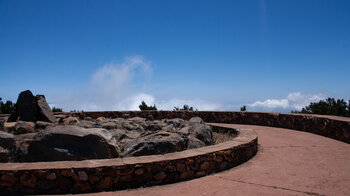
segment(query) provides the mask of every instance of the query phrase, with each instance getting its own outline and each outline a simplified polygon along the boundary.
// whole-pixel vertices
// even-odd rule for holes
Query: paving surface
[[[229,170],[208,176],[184,182],[166,185],[142,188],[130,190],[85,194],[88,195],[121,195],[132,196],[140,195],[144,196],[173,195],[216,195],[220,196],[227,195],[330,195],[350,195],[350,145],[336,140],[313,134],[280,128],[246,125],[226,124],[224,125],[236,128],[253,129],[258,133],[259,143],[259,152],[254,158],[239,166]]]

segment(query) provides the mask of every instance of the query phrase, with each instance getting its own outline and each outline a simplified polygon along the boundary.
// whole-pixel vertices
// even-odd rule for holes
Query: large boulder
[[[209,145],[213,144],[213,136],[211,128],[209,126],[202,124],[196,124],[194,127],[193,133],[194,137],[205,143],[207,145]]]
[[[185,135],[178,133],[171,133],[162,131],[160,132],[148,135],[144,137],[133,140],[128,143],[124,146],[124,152],[123,156],[136,156],[149,155],[169,153],[177,151],[181,151],[186,149],[188,141],[187,137]]]
[[[54,161],[73,160],[96,159],[112,158],[120,156],[119,155],[120,150],[115,140],[107,130],[98,128],[93,128],[87,129],[76,126],[57,126],[47,128],[46,130],[38,133],[33,139],[28,148],[28,153],[24,161]]]
[[[15,148],[15,144],[14,135],[1,131],[0,132],[0,162],[7,162],[11,160],[13,155],[13,152]]]
[[[8,122],[14,122],[18,120],[18,119],[22,121],[31,121],[33,122],[38,121],[55,122],[55,117],[49,106],[46,101],[45,96],[41,95],[34,96],[31,91],[27,90],[20,93],[15,107],[13,111],[12,111],[8,120]]]

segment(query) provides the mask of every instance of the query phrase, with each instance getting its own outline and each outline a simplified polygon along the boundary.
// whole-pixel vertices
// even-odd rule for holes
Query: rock
[[[148,115],[146,119],[146,121],[153,121],[154,119],[153,115]]]
[[[8,120],[8,122],[14,122],[18,120],[18,119],[22,121],[29,121],[33,122],[38,121],[55,122],[55,117],[53,113],[47,103],[44,96],[42,95],[33,96],[32,92],[28,90],[21,92],[18,97],[16,105],[13,111],[12,111]]]
[[[4,123],[5,123],[4,119],[1,119],[0,117],[0,131],[3,131],[4,129]]]
[[[27,90],[22,92],[21,92],[18,97],[14,111],[15,112],[12,112],[9,118],[9,121],[12,122],[16,121],[18,118],[23,121],[35,121],[35,117],[37,112],[37,107],[36,100],[31,91]]]
[[[166,120],[166,123],[169,125],[173,125],[175,127],[181,127],[184,121],[183,119],[177,118],[173,118],[175,119],[170,119]]]
[[[5,122],[4,125],[4,131],[10,133],[14,133],[16,131],[15,124],[16,126],[16,122]]]
[[[188,127],[184,127],[178,131],[180,132],[178,133],[181,133],[185,135],[189,135],[190,133],[190,131],[191,127],[187,126]]]
[[[25,161],[50,161],[73,160],[96,159],[111,158],[118,157],[120,150],[115,140],[107,130],[94,128],[87,129],[76,126],[58,126],[54,127],[49,127],[47,130],[39,132],[33,139],[28,148],[28,152],[25,158]]]
[[[104,122],[106,122],[106,118],[102,117],[100,117],[96,119],[96,123],[100,124]]]
[[[4,148],[9,149],[11,150],[15,148],[15,144],[14,135],[3,131],[0,131],[0,146]]]
[[[194,125],[197,124],[204,124],[204,121],[199,117],[192,117],[189,121],[190,123]]]
[[[46,101],[45,96],[43,95],[36,95],[37,112],[35,121],[42,121],[54,123],[56,120],[54,114]]]
[[[101,123],[102,128],[107,129],[115,129],[116,127],[116,123],[111,121],[109,122],[107,122]]]
[[[128,120],[138,124],[141,124],[145,122],[145,118],[138,117],[135,117],[131,118]]]
[[[187,146],[188,139],[182,135],[177,133],[170,133],[162,131],[157,133],[156,133],[145,136],[146,137],[139,138],[130,142],[126,144],[124,148],[125,148],[124,156],[135,156],[150,155],[167,153],[184,150]]]
[[[194,128],[193,134],[194,136],[195,137],[203,142],[207,145],[211,145],[213,142],[213,137],[212,132],[210,127],[203,124],[197,124]]]
[[[15,130],[14,134],[18,134],[33,133],[35,132],[35,123],[33,122],[27,122],[21,121],[17,121],[15,125]]]
[[[38,129],[45,129],[50,126],[54,126],[54,124],[49,122],[40,121],[36,121],[38,122],[35,122],[35,128]]]
[[[84,120],[88,121],[92,121],[92,118],[90,117],[85,117]]]
[[[158,173],[153,176],[154,180],[159,181],[163,180],[167,175],[162,171]]]
[[[150,124],[145,126],[144,125],[144,129],[147,131],[157,131],[163,129],[159,126],[161,125],[155,124]]]
[[[78,125],[79,121],[78,118],[74,117],[70,117],[72,116],[65,118],[62,120],[64,125]]]
[[[13,152],[15,148],[15,144],[14,135],[12,134],[1,131],[0,132],[0,162],[7,162],[11,160],[13,155]]]
[[[86,120],[86,117],[85,120],[81,120],[78,124],[79,127],[88,128],[102,128],[102,126],[100,127],[94,127],[94,125],[95,123],[91,121]]]
[[[194,137],[190,136],[188,136],[188,144],[187,149],[190,149],[202,147],[206,146],[204,142]]]

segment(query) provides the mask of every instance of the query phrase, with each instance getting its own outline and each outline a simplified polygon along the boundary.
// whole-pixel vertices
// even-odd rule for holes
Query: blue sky
[[[201,110],[238,110],[243,105],[247,105],[249,111],[288,111],[297,109],[310,102],[327,97],[350,99],[350,1],[293,0],[249,1],[160,1],[64,1],[32,1],[0,0],[0,97],[15,101],[20,91],[30,89],[35,94],[45,94],[49,103],[67,110],[75,109],[94,110],[125,110],[136,109],[141,100],[157,105],[159,109],[168,109],[185,104],[190,104]]]

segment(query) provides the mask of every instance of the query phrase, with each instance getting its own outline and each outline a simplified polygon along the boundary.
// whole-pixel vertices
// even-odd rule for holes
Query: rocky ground
[[[63,115],[54,115],[47,103],[44,95],[38,95],[34,96],[31,91],[27,90],[20,93],[15,107],[9,117],[0,117],[0,162],[23,162],[56,161],[97,159],[160,154],[179,151],[206,146],[229,139],[232,135],[213,133],[211,127],[205,125],[202,119],[198,117],[191,118],[188,122],[182,119],[172,119],[154,120],[152,114],[146,118],[124,116],[125,118],[110,119],[101,117],[96,119],[87,117],[83,119],[72,116],[68,113]]]
[[[0,121],[0,162],[26,162],[49,161],[72,160],[97,159],[122,157],[148,155],[168,153],[206,146],[214,144],[215,135],[220,141],[223,138],[213,133],[211,127],[205,125],[202,119],[198,117],[194,117],[188,121],[181,119],[173,119],[153,120],[153,117],[143,118],[136,117],[132,118],[124,118],[110,119],[101,117],[96,119],[92,119],[88,117],[84,119],[67,115],[56,115],[56,120],[54,123],[41,121],[31,122],[22,121],[10,122],[5,122],[9,119],[3,117]]]

